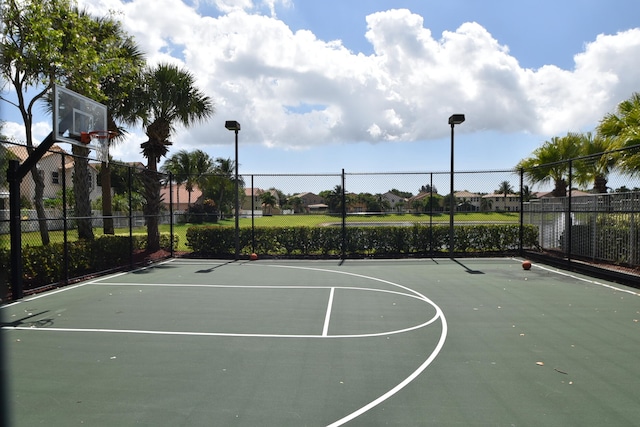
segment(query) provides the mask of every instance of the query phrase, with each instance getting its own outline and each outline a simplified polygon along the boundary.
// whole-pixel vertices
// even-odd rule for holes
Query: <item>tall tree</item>
[[[188,193],[188,205],[191,205],[191,197],[196,185],[201,189],[203,188],[202,184],[204,175],[213,173],[213,162],[207,153],[201,150],[197,150],[190,152],[185,150],[181,150],[168,158],[161,168],[162,173],[171,173],[177,185],[185,184],[185,188]]]
[[[635,91],[629,99],[618,104],[615,112],[605,115],[598,127],[598,131],[602,136],[613,138],[617,146],[621,148],[635,146],[640,144],[640,93]],[[640,150],[636,150],[624,151],[620,164],[622,171],[628,174],[636,176],[640,174]]]
[[[147,235],[148,249],[153,251],[160,249],[159,228],[159,215],[161,204],[160,189],[161,185],[157,167],[160,159],[166,155],[171,144],[170,138],[176,125],[191,126],[208,118],[214,113],[213,101],[196,87],[194,75],[172,64],[160,64],[146,70],[143,74],[142,83],[135,93],[132,99],[135,104],[129,122],[141,121],[148,139],[141,144],[142,154],[148,161],[146,170],[142,173],[145,186],[145,213],[147,221]]]
[[[34,106],[41,101],[51,102],[50,92],[54,84],[61,84],[84,95],[101,102],[109,99],[103,90],[110,81],[123,81],[117,72],[121,67],[123,33],[117,22],[111,18],[94,18],[85,11],[78,9],[71,0],[7,0],[1,5],[2,27],[0,71],[3,82],[11,84],[15,92],[16,100],[0,96],[0,99],[13,105],[19,109],[23,119],[27,149],[30,154],[34,151],[34,144],[32,131]],[[80,209],[89,213],[87,166],[82,159],[86,159],[86,149],[73,147],[74,152],[79,160],[74,170],[77,198],[81,204]],[[42,198],[44,191],[44,181],[35,167],[30,172],[35,185],[34,205],[38,214],[42,242],[46,245],[49,241]],[[92,233],[81,226],[81,235],[91,237]],[[117,26],[121,31],[114,31]]]
[[[188,205],[191,204],[190,199],[191,193],[193,190],[193,181],[189,179],[193,173],[192,168],[193,170],[190,153],[185,150],[181,150],[170,157],[169,157],[161,167],[161,172],[172,175],[173,182],[177,187],[176,195],[177,197],[177,204],[180,205],[179,195],[181,186],[186,183],[185,189],[188,191]]]
[[[554,137],[546,141],[534,151],[531,157],[524,159],[518,163],[517,168],[523,169],[526,179],[532,184],[553,182],[554,187],[552,193],[555,197],[565,197],[567,193],[567,179],[569,171],[569,164],[568,160],[573,159],[579,156],[580,150],[579,146],[574,144],[570,138],[562,137]]]
[[[213,170],[211,174],[204,175],[200,181],[200,184],[205,198],[209,198],[216,201],[219,221],[223,218],[223,214],[230,213],[234,204],[235,178],[234,169],[236,163],[229,158],[217,158],[214,163]],[[239,177],[239,189],[244,187],[244,181]]]
[[[29,155],[35,150],[32,130],[33,120],[33,110],[36,104],[46,99],[54,84],[87,65],[88,60],[94,60],[91,50],[92,44],[86,30],[87,24],[73,9],[70,0],[7,0],[2,3],[0,13],[1,18],[0,59],[0,73],[4,84],[11,84],[16,100],[0,95],[1,100],[19,109],[24,124],[26,145]],[[31,171],[35,194],[34,203],[38,217],[42,244],[47,245],[50,241],[43,202],[44,186],[44,179],[34,166]]]
[[[330,213],[338,213],[342,212],[343,208],[343,187],[340,185],[336,185],[333,190],[324,190],[318,194],[324,199],[326,204],[328,205],[328,209]]]
[[[503,210],[506,211],[506,203],[508,195],[513,193],[514,191],[513,187],[512,186],[509,182],[510,181],[502,181],[499,185],[498,189],[494,193],[503,195]]]
[[[134,39],[125,32],[120,22],[110,17],[96,19],[97,32],[104,40],[101,46],[108,46],[112,52],[107,62],[109,66],[108,72],[100,79],[100,86],[106,98],[103,102],[108,107],[108,130],[114,132],[116,136],[108,140],[110,148],[123,141],[126,131],[119,123],[124,122],[130,117],[134,109],[133,94],[140,82],[140,75],[145,63],[144,55]],[[101,161],[101,176],[103,228],[104,234],[115,234],[112,216],[113,210],[111,180],[112,163],[108,161]]]
[[[276,206],[277,202],[277,200],[275,196],[269,191],[264,191],[260,196],[261,201],[263,205],[267,208],[268,212],[268,214],[272,214],[272,209]]]
[[[579,146],[581,158],[573,163],[575,174],[575,180],[579,185],[586,186],[593,184],[593,191],[597,193],[606,193],[609,174],[618,164],[620,153],[614,149],[617,147],[613,138],[587,132],[585,133],[571,133],[566,136],[572,139],[573,143]]]

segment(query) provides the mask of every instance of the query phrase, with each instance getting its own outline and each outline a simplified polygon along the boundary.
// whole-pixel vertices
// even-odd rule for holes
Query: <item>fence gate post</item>
[[[569,162],[568,187],[567,210],[566,214],[565,223],[565,234],[567,237],[567,260],[570,264],[571,260],[572,250],[572,188],[573,166],[573,162],[571,159]]]
[[[175,253],[174,248],[174,220],[173,197],[173,174],[170,172],[168,176],[169,186],[169,199],[170,229],[170,257],[174,257]],[[176,190],[179,191],[179,185]]]
[[[342,230],[341,235],[342,239],[341,246],[341,259],[346,259],[346,241],[347,237],[346,228],[346,200],[345,177],[345,171],[343,167],[341,176],[342,182],[342,195],[341,193],[342,201],[342,213],[341,211],[342,219]]]
[[[524,254],[524,247],[523,243],[524,235],[524,196],[523,198],[524,192],[524,170],[522,167],[520,170],[520,213],[519,236],[519,255],[522,257]]]

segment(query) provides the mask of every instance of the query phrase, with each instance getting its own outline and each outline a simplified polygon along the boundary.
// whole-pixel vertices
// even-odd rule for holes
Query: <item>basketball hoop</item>
[[[95,131],[87,132],[91,142],[96,146],[96,160],[103,162],[108,164],[109,142],[111,139],[117,135],[117,133],[112,131],[102,130],[104,131]]]

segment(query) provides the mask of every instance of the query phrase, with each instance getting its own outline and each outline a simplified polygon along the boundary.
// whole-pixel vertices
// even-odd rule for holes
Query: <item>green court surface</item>
[[[640,419],[640,298],[637,290],[535,264],[530,271],[523,270],[519,259],[459,259],[312,261],[260,260],[256,262],[176,259],[136,271],[107,276],[23,299],[1,308],[9,374],[8,403],[12,425],[19,426],[451,426],[637,426]]]

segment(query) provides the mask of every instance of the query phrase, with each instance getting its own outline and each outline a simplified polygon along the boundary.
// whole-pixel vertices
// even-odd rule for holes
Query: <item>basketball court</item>
[[[102,277],[28,298],[1,308],[9,371],[9,406],[14,426],[232,425],[236,426],[513,425],[634,425],[640,417],[640,366],[636,361],[640,348],[640,301],[637,290],[533,264],[527,272],[518,259],[495,259],[452,259],[315,261],[287,260],[229,261],[174,259],[139,270]]]

